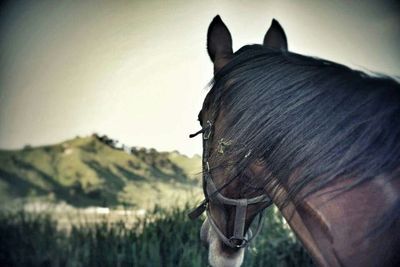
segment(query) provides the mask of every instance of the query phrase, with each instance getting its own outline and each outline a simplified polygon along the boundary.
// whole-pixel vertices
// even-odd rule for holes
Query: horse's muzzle
[[[210,233],[210,225],[208,221],[208,218],[206,218],[203,223],[200,230],[200,239],[203,245],[207,248],[209,247],[209,241],[210,243],[209,237]]]

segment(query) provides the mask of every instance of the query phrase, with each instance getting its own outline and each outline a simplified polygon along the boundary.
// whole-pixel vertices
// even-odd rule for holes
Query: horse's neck
[[[332,192],[332,190],[343,187],[346,180],[324,189],[308,197],[295,206],[293,202],[289,202],[286,206],[281,206],[281,211],[295,232],[320,266],[376,266],[380,265],[391,266],[396,260],[395,250],[399,243],[400,223],[393,225],[375,237],[369,234],[378,227],[381,220],[390,209],[399,200],[400,184],[399,179],[389,181],[383,177],[364,183],[337,195],[337,191]],[[280,196],[285,194],[285,189],[281,189]]]
[[[394,219],[394,223],[384,228],[381,223],[385,223],[385,218],[391,212],[398,216],[398,211],[400,191],[400,179],[388,179],[384,177],[379,177],[362,183],[349,190],[343,191],[338,195],[338,190],[355,182],[351,179],[337,179],[334,184],[326,187],[300,201],[290,201],[282,202],[287,197],[288,185],[283,185],[277,190],[273,183],[269,183],[265,188],[267,193],[277,205],[291,227],[312,256],[319,266],[390,266],[399,261],[400,255],[396,255],[395,251],[400,245],[400,221],[398,217]],[[265,177],[271,175],[263,164],[253,164],[249,167],[255,177]],[[289,182],[296,182],[296,173],[290,177]],[[376,235],[370,234],[378,229],[385,229]]]

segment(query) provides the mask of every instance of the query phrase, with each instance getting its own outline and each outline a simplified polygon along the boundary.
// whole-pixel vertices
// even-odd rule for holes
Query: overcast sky
[[[200,129],[196,119],[207,90],[207,84],[212,77],[212,65],[205,50],[206,34],[209,23],[216,14],[220,14],[232,33],[235,50],[248,43],[260,43],[272,19],[276,18],[285,29],[291,51],[328,59],[360,69],[400,76],[400,8],[396,1],[311,1],[31,1],[13,1],[1,5],[0,18],[0,148],[19,148],[26,144],[37,145],[56,143],[79,135],[84,136],[96,132],[108,135],[128,145],[151,147],[161,150],[178,150],[186,154],[201,153],[201,139],[188,139],[188,134]]]

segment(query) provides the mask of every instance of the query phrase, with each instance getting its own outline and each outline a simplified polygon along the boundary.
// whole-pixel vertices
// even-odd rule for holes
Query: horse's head
[[[261,228],[261,211],[271,203],[263,189],[261,177],[257,177],[257,162],[249,162],[249,156],[253,151],[235,137],[235,133],[230,131],[229,121],[231,122],[235,119],[230,117],[230,112],[224,106],[222,97],[225,91],[231,90],[230,83],[235,82],[227,80],[222,84],[215,84],[207,96],[198,118],[202,128],[203,140],[203,185],[205,201],[191,214],[195,217],[207,209],[207,217],[201,229],[201,239],[209,248],[209,260],[211,265],[216,267],[225,266],[240,266],[243,260],[244,249]],[[214,65],[214,74],[219,75],[222,69],[237,56],[232,50],[232,39],[229,31],[218,15],[213,20],[208,29],[207,44],[208,53]],[[264,38],[263,46],[275,50],[287,50],[287,45],[285,33],[277,21],[274,19]],[[254,234],[249,230],[250,224],[259,215],[258,223]]]
[[[195,217],[207,210],[207,218],[201,229],[201,239],[209,248],[209,260],[212,267],[240,266],[243,260],[244,248],[260,229],[260,224],[254,223],[255,234],[251,235],[250,226],[257,217],[273,201],[319,266],[398,266],[399,259],[397,255],[399,226],[398,222],[400,206],[399,188],[400,129],[399,84],[390,78],[369,76],[336,63],[288,52],[285,32],[275,19],[266,34],[262,45],[245,46],[233,53],[231,34],[218,15],[209,26],[207,42],[208,52],[214,66],[214,79],[199,116],[203,137],[203,185],[205,200],[190,216]]]

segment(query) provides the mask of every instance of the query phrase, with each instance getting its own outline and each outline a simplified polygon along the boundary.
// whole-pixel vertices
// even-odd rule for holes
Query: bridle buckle
[[[248,240],[244,238],[238,238],[233,236],[229,238],[229,242],[232,246],[233,247],[238,248],[242,248],[247,246],[248,244]]]
[[[204,129],[203,139],[206,140],[208,140],[210,138],[211,134],[212,123],[208,120],[206,121],[207,125]]]

